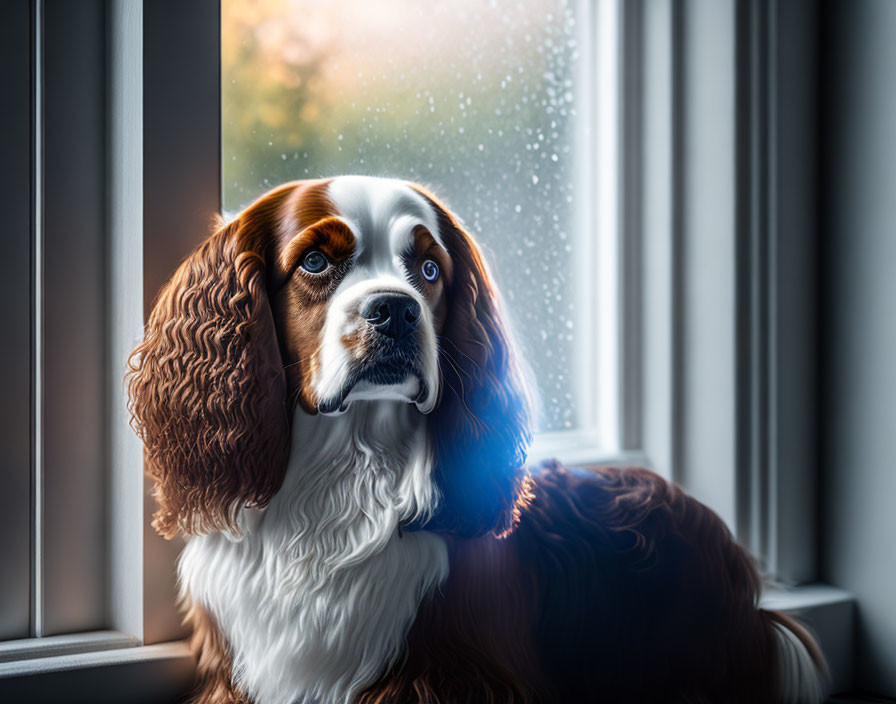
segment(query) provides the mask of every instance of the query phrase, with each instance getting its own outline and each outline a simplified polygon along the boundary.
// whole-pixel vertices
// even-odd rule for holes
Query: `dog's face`
[[[453,269],[451,257],[442,241],[436,214],[423,196],[408,185],[390,180],[359,177],[340,177],[320,186],[298,186],[282,205],[280,248],[276,261],[277,290],[271,300],[280,337],[289,389],[307,413],[339,414],[357,400],[390,399],[414,403],[422,413],[432,412],[439,394],[437,339],[443,328]],[[317,219],[309,225],[309,212]]]
[[[385,399],[415,406],[425,420],[432,454],[431,477],[438,487],[439,503],[425,527],[469,536],[507,528],[522,487],[522,468],[530,436],[530,400],[495,287],[477,245],[444,205],[416,184],[363,176],[289,183],[265,195],[219,229],[184,262],[160,294],[147,325],[145,339],[132,356],[128,385],[135,426],[144,440],[147,464],[160,508],[153,524],[164,536],[235,528],[242,507],[264,506],[281,486],[289,455],[293,413],[338,414],[361,401]]]

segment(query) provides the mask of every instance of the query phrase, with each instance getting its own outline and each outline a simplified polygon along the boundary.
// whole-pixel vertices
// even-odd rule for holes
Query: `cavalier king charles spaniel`
[[[753,562],[714,513],[674,485],[644,469],[525,467],[532,422],[532,401],[493,280],[477,244],[447,207],[418,185],[388,179],[347,176],[290,183],[271,191],[224,225],[185,260],[160,294],[128,373],[131,408],[159,505],[153,524],[162,536],[188,535],[178,566],[182,599],[198,664],[194,702],[276,704],[428,704],[536,702],[810,703],[824,700],[825,663],[812,637],[787,615],[757,608],[760,578]]]

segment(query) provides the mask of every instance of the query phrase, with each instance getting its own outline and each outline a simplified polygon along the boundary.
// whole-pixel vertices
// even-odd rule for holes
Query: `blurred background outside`
[[[563,0],[523,0],[511,4],[470,0],[422,3],[406,0],[372,4],[347,0],[323,3],[310,0],[223,0],[222,7],[222,168],[224,210],[233,214],[266,191],[286,181],[349,174],[384,176],[414,181],[428,187],[452,208],[483,246],[514,323],[515,330],[536,379],[541,400],[540,430],[564,430],[577,426],[574,376],[576,335],[574,195],[577,42],[573,7]]]

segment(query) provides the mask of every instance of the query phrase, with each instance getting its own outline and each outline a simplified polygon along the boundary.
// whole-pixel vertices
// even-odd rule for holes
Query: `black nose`
[[[410,296],[399,294],[390,293],[373,295],[364,300],[360,308],[360,313],[378,333],[396,340],[401,340],[411,334],[416,328],[421,313],[419,304]]]

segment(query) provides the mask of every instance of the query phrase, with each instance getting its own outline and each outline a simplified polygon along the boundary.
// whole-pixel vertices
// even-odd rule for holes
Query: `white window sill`
[[[96,631],[41,638],[30,638],[0,642],[0,676],[4,676],[4,666],[9,663],[17,664],[21,661],[82,653],[124,649],[139,646],[141,641],[134,636],[116,631]]]
[[[0,701],[60,703],[87,702],[94,704],[117,704],[125,701],[131,704],[164,704],[177,702],[191,685],[194,665],[187,643],[180,641],[155,645],[131,647],[95,652],[81,652],[0,663]]]
[[[649,460],[643,452],[634,451],[611,450],[601,445],[599,436],[592,432],[572,430],[540,433],[535,435],[527,457],[527,463],[531,466],[546,460],[556,459],[563,464],[571,466],[612,464],[622,466],[638,466],[650,468]]]

